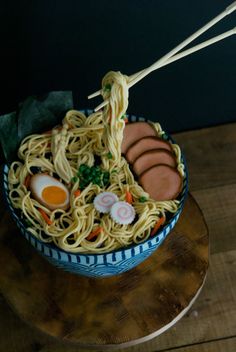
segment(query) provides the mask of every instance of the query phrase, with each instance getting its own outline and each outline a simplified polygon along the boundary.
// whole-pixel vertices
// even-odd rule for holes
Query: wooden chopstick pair
[[[231,13],[236,10],[236,0],[230,5],[222,12],[214,18],[204,26],[190,36],[173,49],[150,66],[130,76],[129,75],[128,88],[131,87],[153,71],[167,65],[184,57],[202,49],[217,42],[226,38],[236,33],[236,27],[219,35],[201,43],[178,54],[177,53],[198,37],[225,17]],[[93,110],[97,111],[104,107],[104,106],[108,104],[108,99],[103,102]],[[100,90],[88,96],[88,99],[94,98],[103,92]]]

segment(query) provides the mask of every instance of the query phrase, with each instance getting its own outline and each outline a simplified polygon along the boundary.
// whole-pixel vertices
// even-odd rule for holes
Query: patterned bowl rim
[[[185,158],[181,149],[181,158],[184,165],[185,172],[185,176],[183,182],[183,188],[180,194],[180,200],[179,207],[177,211],[166,223],[161,230],[156,232],[153,236],[148,238],[144,241],[139,243],[133,243],[126,247],[124,247],[107,252],[101,253],[85,253],[71,252],[63,250],[58,247],[54,244],[49,243],[41,241],[29,232],[20,218],[16,213],[10,201],[8,194],[8,186],[7,177],[9,170],[8,164],[4,164],[2,171],[2,180],[4,192],[3,193],[4,199],[7,205],[13,219],[19,223],[21,228],[23,228],[25,232],[29,238],[28,241],[31,242],[30,240],[31,238],[46,248],[50,250],[54,250],[59,253],[61,257],[66,254],[67,255],[72,255],[86,257],[102,257],[116,253],[121,253],[127,250],[131,250],[142,245],[148,244],[151,248],[154,240],[156,243],[156,238],[174,221],[176,217],[180,215],[187,197],[188,189],[188,172]],[[126,114],[130,123],[139,121],[146,122],[154,122],[142,117],[137,117],[134,115]],[[89,109],[80,109],[79,111],[84,113],[87,115],[91,114],[93,111]],[[174,139],[166,132],[165,133],[166,139],[174,143],[175,143]]]

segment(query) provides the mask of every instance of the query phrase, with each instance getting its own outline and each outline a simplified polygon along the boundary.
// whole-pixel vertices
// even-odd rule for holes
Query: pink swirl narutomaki
[[[102,213],[109,213],[112,206],[112,205],[118,201],[118,199],[117,195],[112,192],[102,192],[95,197],[94,201],[94,205],[95,209]]]
[[[111,207],[110,214],[113,220],[117,223],[122,225],[126,225],[132,223],[135,217],[135,210],[133,206],[128,203],[124,201],[121,201],[117,202]]]

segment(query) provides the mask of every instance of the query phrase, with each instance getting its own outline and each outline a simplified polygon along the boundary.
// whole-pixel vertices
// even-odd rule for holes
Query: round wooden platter
[[[82,347],[101,349],[123,347],[146,341],[160,334],[177,322],[188,310],[198,295],[204,283],[208,266],[209,253],[208,232],[203,216],[193,197],[189,195],[186,201],[183,213],[174,229],[168,236],[160,248],[139,266],[121,275],[102,279],[92,279],[68,273],[54,267],[41,257],[21,235],[9,215],[5,214],[0,223],[0,289],[5,298],[22,319],[42,331],[50,335],[67,341],[76,343]]]

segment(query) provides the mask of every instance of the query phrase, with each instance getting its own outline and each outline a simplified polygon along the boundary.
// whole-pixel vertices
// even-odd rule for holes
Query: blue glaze
[[[178,210],[158,233],[140,244],[134,244],[128,247],[102,254],[78,254],[66,252],[56,247],[55,245],[42,242],[37,239],[29,232],[28,232],[24,223],[16,213],[14,208],[12,206],[8,194],[8,183],[7,178],[9,169],[7,165],[4,166],[3,175],[3,182],[4,196],[9,210],[22,234],[40,254],[52,264],[69,272],[95,278],[103,277],[107,277],[120,274],[133,268],[142,262],[152,254],[162,243],[168,234],[175,225],[182,211],[188,188],[188,180],[186,164],[183,155],[182,160],[185,165],[185,170],[186,176],[183,183],[183,189],[180,195],[180,202]],[[137,118],[133,115],[128,117],[130,122],[141,121],[147,121],[143,118]],[[173,141],[171,137],[166,134],[168,140]],[[86,114],[91,113],[91,111],[85,111]]]

